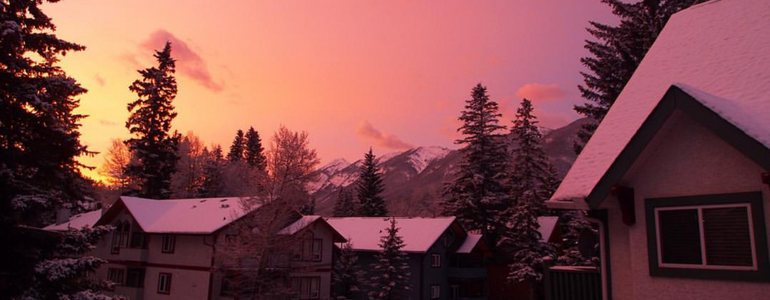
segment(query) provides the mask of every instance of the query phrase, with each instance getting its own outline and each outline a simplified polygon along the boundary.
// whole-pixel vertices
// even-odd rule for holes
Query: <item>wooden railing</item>
[[[545,292],[546,300],[602,300],[603,295],[602,278],[600,271],[595,267],[573,267],[555,266],[547,269],[545,273]]]

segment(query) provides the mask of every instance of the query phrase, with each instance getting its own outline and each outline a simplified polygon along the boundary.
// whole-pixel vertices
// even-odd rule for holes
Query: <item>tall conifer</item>
[[[244,134],[242,130],[239,129],[236,133],[236,135],[230,147],[227,157],[230,162],[240,161],[244,158],[245,144]]]
[[[495,246],[508,220],[507,213],[511,204],[511,200],[507,177],[509,163],[508,154],[502,132],[506,127],[498,123],[500,115],[498,104],[490,99],[486,88],[479,83],[473,89],[471,93],[471,99],[467,100],[465,107],[459,119],[464,124],[457,130],[462,133],[463,137],[455,142],[463,147],[459,150],[462,157],[455,175],[455,180],[446,184],[442,206],[444,215],[456,216],[461,223],[469,230],[480,230],[485,238],[488,245]]]
[[[384,185],[382,179],[382,175],[376,161],[376,157],[370,148],[369,152],[365,154],[364,160],[359,172],[360,175],[357,184],[357,190],[359,205],[359,214],[363,216],[378,217],[387,215],[387,208],[384,199],[381,195],[384,190]]]
[[[386,229],[386,234],[382,237],[379,246],[383,249],[375,257],[376,261],[370,267],[374,275],[371,279],[371,288],[369,294],[369,300],[386,300],[407,299],[407,293],[411,290],[410,279],[411,273],[408,263],[409,255],[401,250],[405,245],[402,237],[398,234],[399,230],[395,218],[390,218],[389,225]]]
[[[245,140],[244,151],[243,150],[245,160],[249,165],[258,169],[262,171],[266,170],[267,161],[259,134],[253,127],[250,127],[244,136]]]
[[[138,71],[142,78],[133,82],[129,89],[137,95],[137,99],[128,104],[128,110],[131,114],[126,125],[133,137],[125,142],[137,158],[127,166],[127,175],[136,179],[138,187],[136,194],[142,197],[158,199],[167,199],[171,193],[170,186],[171,176],[175,171],[178,158],[177,150],[181,135],[177,133],[170,134],[172,120],[177,116],[172,103],[177,93],[177,86],[175,76],[175,61],[171,56],[171,43],[167,42],[162,51],[157,51],[154,55],[159,65]]]

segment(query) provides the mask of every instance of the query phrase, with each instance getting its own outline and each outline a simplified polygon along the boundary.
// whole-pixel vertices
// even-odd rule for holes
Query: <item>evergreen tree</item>
[[[236,135],[231,146],[227,157],[230,162],[234,162],[242,160],[244,156],[245,146],[244,134],[242,130],[239,129],[236,133]]]
[[[534,108],[528,99],[523,99],[517,113],[511,129],[511,135],[513,140],[511,181],[512,185],[512,195],[515,202],[523,198],[525,193],[532,192],[536,200],[531,206],[538,216],[546,214],[547,209],[544,203],[552,195],[559,183],[553,167],[545,153],[542,146],[542,136],[537,126],[537,118],[533,113]]]
[[[262,171],[266,171],[267,160],[264,154],[264,149],[262,145],[261,140],[257,131],[251,126],[245,135],[245,145],[244,154],[245,160],[249,165],[258,169]]]
[[[128,110],[131,114],[126,125],[133,137],[125,142],[136,157],[136,161],[131,163],[127,168],[127,175],[136,179],[138,188],[135,193],[142,197],[158,199],[167,199],[171,194],[170,186],[172,173],[176,172],[176,164],[178,159],[177,150],[181,136],[177,133],[169,134],[172,120],[177,116],[172,103],[177,93],[177,84],[174,76],[175,70],[175,61],[171,56],[171,43],[167,42],[162,51],[158,51],[154,54],[159,66],[138,71],[142,78],[133,82],[129,89],[139,97],[128,105]]]
[[[359,205],[359,214],[363,216],[378,217],[387,215],[387,210],[384,199],[381,195],[384,190],[384,186],[382,180],[382,175],[376,161],[377,160],[370,147],[369,152],[365,154],[364,160],[359,172],[360,175],[357,184],[357,190]]]
[[[499,124],[498,118],[501,117],[497,103],[489,99],[486,88],[478,83],[471,92],[472,99],[466,101],[466,106],[459,119],[464,123],[458,130],[463,134],[463,138],[454,142],[464,146],[458,150],[462,157],[455,175],[455,181],[446,184],[442,206],[444,215],[455,216],[467,229],[481,231],[488,245],[495,246],[504,230],[509,217],[507,213],[511,204],[511,199],[507,180],[508,158],[504,137],[501,132],[507,127]]]
[[[576,105],[575,109],[578,113],[591,118],[594,121],[584,125],[578,133],[580,142],[575,143],[575,152],[580,152],[610,108],[665,25],[672,14],[693,5],[708,0],[647,0],[631,3],[620,0],[602,0],[612,8],[614,14],[620,18],[620,24],[613,26],[590,21],[591,27],[586,29],[596,40],[587,42],[584,47],[590,51],[591,57],[581,57],[581,61],[591,72],[581,72],[584,78],[584,85],[579,86],[582,95],[588,102],[581,105]]]
[[[334,299],[340,300],[355,299],[357,295],[361,292],[361,288],[366,284],[364,276],[364,272],[358,264],[358,257],[352,246],[351,242],[349,239],[348,242],[341,247],[339,257],[335,262],[333,272]]]
[[[351,191],[343,187],[340,186],[337,200],[334,205],[333,214],[334,217],[349,217],[356,216],[358,209],[352,193]]]
[[[198,192],[198,197],[212,197],[223,196],[224,186],[224,165],[225,163],[221,146],[217,145],[210,151],[204,147],[203,155],[204,159],[203,166],[203,182],[199,191]]]
[[[308,202],[301,205],[298,209],[299,212],[304,215],[314,215],[315,213],[316,205],[316,201],[314,197],[310,196]]]
[[[74,79],[68,76],[58,64],[60,57],[70,52],[85,50],[83,46],[60,39],[55,34],[56,27],[41,9],[42,1],[0,1],[0,240],[4,241],[0,258],[0,295],[5,299],[55,299],[99,297],[106,299],[114,298],[99,293],[102,284],[86,279],[85,274],[105,262],[90,256],[63,258],[54,255],[56,251],[63,254],[70,249],[77,250],[90,247],[92,239],[76,241],[68,237],[82,232],[76,231],[61,236],[29,228],[52,224],[56,208],[70,208],[77,212],[92,205],[89,188],[92,183],[84,179],[79,171],[80,164],[76,161],[77,156],[93,154],[81,143],[79,129],[82,116],[73,112],[79,105],[78,97],[87,91]]]
[[[398,235],[399,228],[397,227],[395,218],[390,218],[389,225],[386,229],[387,233],[382,237],[379,246],[384,249],[375,256],[376,262],[370,265],[373,274],[375,274],[371,279],[369,297],[370,300],[375,300],[408,299],[407,293],[411,290],[410,279],[411,274],[409,270],[408,260],[409,258],[408,254],[400,250],[405,246],[402,237]]]
[[[501,241],[500,246],[508,252],[513,254],[510,268],[509,279],[515,282],[530,280],[541,281],[544,265],[544,257],[554,255],[554,248],[542,239],[539,228],[538,216],[546,214],[547,210],[544,202],[551,196],[556,181],[553,169],[542,148],[542,137],[536,125],[538,122],[533,114],[533,106],[529,100],[524,99],[518,109],[511,131],[514,144],[511,176],[512,184],[512,196],[516,203],[509,214],[511,218],[506,233]]]

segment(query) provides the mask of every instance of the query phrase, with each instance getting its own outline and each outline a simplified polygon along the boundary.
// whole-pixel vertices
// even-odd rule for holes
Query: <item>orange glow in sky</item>
[[[160,48],[167,39],[172,41],[172,54],[177,60],[178,95],[174,104],[179,115],[172,124],[181,133],[192,131],[208,143],[219,143],[227,150],[236,130],[254,126],[266,142],[281,123],[293,130],[306,130],[323,163],[335,158],[358,159],[371,146],[380,154],[420,145],[453,146],[459,113],[472,88],[478,81],[488,86],[492,98],[500,103],[505,116],[512,116],[521,97],[532,97],[544,127],[559,127],[577,118],[571,106],[582,101],[576,86],[582,82],[580,57],[587,54],[582,45],[589,36],[584,29],[590,20],[609,22],[613,19],[608,8],[598,0],[417,1],[119,1],[69,0],[43,6],[52,19],[61,38],[88,46],[86,51],[68,54],[61,62],[64,69],[90,91],[82,97],[78,113],[90,115],[83,122],[82,139],[93,151],[105,152],[112,138],[126,138],[127,103],[136,97],[127,88],[138,76],[137,70],[154,65],[152,50]],[[81,159],[88,165],[99,166],[103,160],[101,156]]]

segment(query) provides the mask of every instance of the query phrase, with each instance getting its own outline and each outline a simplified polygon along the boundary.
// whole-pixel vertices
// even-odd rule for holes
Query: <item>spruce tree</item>
[[[358,211],[357,206],[352,193],[350,190],[340,186],[337,200],[335,203],[333,210],[333,217],[349,217],[356,216]]]
[[[353,248],[350,240],[340,248],[339,258],[335,262],[333,272],[333,281],[334,299],[340,300],[355,299],[357,295],[361,292],[361,288],[367,284],[364,277],[365,272],[363,271],[358,263],[358,256]]]
[[[369,152],[365,154],[364,160],[359,172],[360,175],[357,184],[357,192],[359,204],[359,212],[360,216],[378,217],[387,215],[387,209],[384,199],[381,195],[384,190],[384,185],[382,181],[382,175],[376,161],[377,160],[370,147]]]
[[[591,27],[586,29],[596,40],[586,42],[585,48],[589,50],[591,56],[581,58],[581,61],[591,72],[580,72],[584,78],[584,84],[579,86],[582,96],[589,102],[573,107],[578,113],[591,118],[592,122],[585,124],[578,133],[579,141],[574,144],[576,153],[580,152],[610,108],[669,19],[671,15],[681,10],[706,0],[647,0],[631,3],[620,0],[601,0],[612,8],[613,13],[620,18],[620,24],[613,26],[595,22],[590,22]]]
[[[382,237],[379,245],[383,250],[375,255],[376,262],[370,265],[371,270],[374,275],[371,279],[369,297],[370,300],[408,299],[407,293],[411,290],[410,279],[411,274],[408,263],[409,255],[401,250],[405,245],[401,236],[398,235],[399,229],[395,218],[390,218],[389,225],[386,229],[386,234]]]
[[[500,243],[501,248],[512,254],[509,277],[511,281],[520,282],[531,279],[539,282],[542,277],[544,264],[544,257],[554,255],[554,248],[546,242],[541,240],[538,217],[548,213],[544,202],[552,195],[556,181],[556,176],[551,165],[542,148],[542,136],[537,126],[537,118],[533,114],[534,108],[529,100],[523,99],[515,117],[511,131],[514,146],[512,152],[513,157],[511,176],[512,187],[511,194],[515,204],[508,214],[512,217],[507,224],[508,229]]]
[[[197,196],[200,197],[211,197],[224,196],[222,194],[224,190],[224,160],[221,146],[216,145],[211,152],[204,148],[203,177],[203,182]]]
[[[444,215],[455,216],[469,230],[477,230],[481,231],[488,245],[495,247],[508,221],[507,213],[511,204],[509,184],[507,180],[508,160],[508,154],[502,132],[506,127],[498,123],[500,115],[498,104],[490,99],[486,88],[479,83],[473,89],[471,93],[471,99],[467,100],[465,107],[459,119],[464,124],[458,129],[464,136],[455,143],[463,146],[459,150],[462,157],[458,168],[455,172],[455,180],[446,184],[444,189],[442,206]]]
[[[139,71],[142,78],[133,82],[129,89],[139,97],[128,105],[128,110],[131,114],[126,125],[133,137],[125,142],[136,157],[136,161],[131,163],[127,168],[128,176],[136,179],[138,190],[133,193],[143,197],[157,199],[167,199],[171,193],[170,186],[171,176],[175,171],[178,158],[177,149],[181,136],[177,133],[169,134],[172,120],[177,116],[172,103],[177,93],[177,84],[174,76],[175,70],[175,61],[171,56],[171,43],[167,42],[162,51],[157,51],[154,55],[158,63],[158,67],[152,67]]]
[[[258,169],[259,170],[264,171],[266,170],[267,160],[265,156],[264,151],[261,140],[257,131],[251,126],[245,135],[244,156],[245,160],[249,165]]]
[[[0,259],[0,295],[5,299],[56,299],[98,297],[105,299],[119,298],[101,294],[99,290],[105,285],[88,279],[85,275],[106,261],[86,255],[62,258],[56,254],[84,254],[79,250],[92,247],[93,241],[103,230],[96,232],[74,230],[60,235],[32,229],[53,223],[56,208],[70,208],[76,213],[92,207],[89,188],[92,183],[83,178],[79,170],[83,166],[76,161],[77,156],[93,154],[81,143],[79,129],[83,116],[73,112],[79,105],[78,97],[86,92],[75,79],[68,76],[58,64],[60,57],[71,52],[85,50],[84,46],[60,39],[55,34],[56,27],[42,9],[42,1],[0,1],[0,238],[3,244]],[[88,239],[75,239],[70,237],[88,235]]]
[[[228,160],[231,162],[241,161],[244,157],[245,145],[244,135],[243,131],[239,129],[237,132],[232,144],[231,144],[229,152],[227,156]]]

